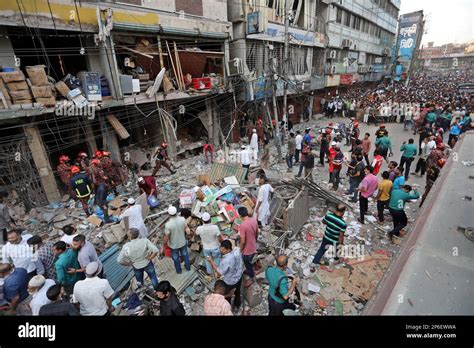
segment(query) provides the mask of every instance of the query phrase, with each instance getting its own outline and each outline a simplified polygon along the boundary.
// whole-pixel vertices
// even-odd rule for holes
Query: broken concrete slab
[[[75,224],[74,223],[74,220],[70,219],[66,219],[66,220],[54,223],[54,228],[61,229],[62,229],[66,226]]]

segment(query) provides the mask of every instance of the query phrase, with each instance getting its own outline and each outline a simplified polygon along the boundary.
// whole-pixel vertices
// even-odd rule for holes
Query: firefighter
[[[98,157],[91,160],[91,164],[90,168],[92,180],[95,190],[95,205],[99,206],[102,210],[104,214],[105,220],[107,222],[109,222],[107,203],[107,197],[109,189],[107,185],[108,179],[106,175],[101,167],[101,162]]]
[[[102,168],[105,174],[109,178],[108,184],[111,189],[113,189],[115,195],[118,196],[117,186],[124,184],[122,169],[122,165],[117,161],[112,160],[110,157],[110,152],[106,151],[102,151],[102,155],[101,162]]]
[[[85,170],[81,170],[79,167],[75,165],[71,167],[71,174],[72,176],[70,180],[70,187],[74,192],[76,198],[80,201],[85,212],[88,218],[91,214],[89,210],[88,201],[92,192],[92,183],[90,179]]]
[[[90,163],[89,162],[88,155],[86,152],[82,151],[78,153],[76,160],[76,164],[81,170],[86,172],[87,175],[90,175],[89,168]]]
[[[66,187],[67,191],[70,192],[71,190],[70,191],[69,181],[71,177],[71,173],[70,158],[66,155],[61,155],[59,158],[59,164],[57,167],[57,171],[60,178],[60,179]]]
[[[167,150],[168,144],[164,142],[161,145],[157,150],[154,156],[155,157],[156,157],[155,163],[155,167],[152,176],[156,176],[156,174],[160,169],[162,164],[165,168],[166,168],[172,173],[170,174],[174,174],[177,172],[170,167],[175,165],[171,164],[171,160],[168,155]],[[169,163],[167,162],[170,161]]]

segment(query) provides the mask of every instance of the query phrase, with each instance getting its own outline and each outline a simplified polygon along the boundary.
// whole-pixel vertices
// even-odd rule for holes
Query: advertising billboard
[[[418,11],[411,13],[405,14],[400,17],[399,24],[399,34],[397,39],[398,55],[397,60],[402,67],[402,71],[395,75],[394,79],[398,81],[404,76],[408,76],[417,46],[418,40],[422,33],[423,11]]]

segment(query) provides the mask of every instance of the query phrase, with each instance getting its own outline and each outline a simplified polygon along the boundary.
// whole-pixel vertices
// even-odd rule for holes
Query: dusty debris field
[[[288,272],[299,276],[300,305],[297,311],[298,315],[357,315],[361,313],[397,253],[399,246],[390,243],[385,234],[391,228],[391,219],[388,213],[384,227],[379,225],[372,213],[376,212],[375,201],[369,201],[369,215],[364,226],[357,222],[359,204],[349,203],[343,193],[348,184],[344,176],[338,192],[330,191],[327,181],[327,168],[315,168],[313,174],[314,184],[306,185],[294,178],[297,168],[289,173],[284,162],[277,163],[276,150],[272,147],[270,165],[266,172],[277,191],[272,201],[272,224],[261,231],[258,242],[257,282],[247,288],[242,289],[243,305],[237,314],[248,315],[268,315],[267,299],[268,289],[264,274],[265,267],[274,263],[274,254],[283,253],[290,257]],[[251,167],[250,184],[241,184],[239,179],[235,180],[241,173],[239,164],[222,170],[223,164],[205,164],[202,155],[179,161],[177,174],[169,175],[162,168],[157,179],[161,205],[150,213],[145,201],[143,209],[151,240],[161,247],[163,227],[168,215],[161,213],[171,204],[177,204],[192,210],[193,215],[188,222],[191,227],[199,225],[199,213],[208,210],[224,235],[238,245],[238,217],[232,216],[241,204],[252,210],[255,202],[257,185],[252,183],[259,166]],[[31,233],[39,235],[49,241],[57,241],[62,235],[61,228],[73,223],[102,253],[116,243],[120,247],[125,241],[126,235],[123,223],[104,224],[95,214],[87,219],[79,205],[67,196],[63,197],[63,201],[44,207],[34,208],[27,213],[12,192],[7,200],[13,219]],[[169,257],[156,259],[155,264],[159,280],[169,280],[176,289],[188,315],[202,315],[205,295],[211,292],[214,279],[206,275],[201,266],[204,262],[200,240],[191,233],[188,237],[192,265],[192,271],[177,275]],[[344,218],[348,225],[345,240],[347,256],[338,264],[334,264],[329,251],[323,259],[329,264],[318,268],[313,274],[309,266],[322,240],[324,227],[321,221],[331,205],[342,201],[349,207]],[[130,174],[127,184],[119,197],[109,197],[109,212],[111,216],[118,216],[124,207],[127,197],[138,197],[137,174]],[[125,310],[124,306],[130,296],[137,289],[132,272],[124,271],[131,281],[129,285],[118,292],[117,309],[114,315],[133,315],[143,310],[143,306]],[[295,201],[302,202],[305,211],[293,219],[288,208]],[[417,209],[413,203],[407,211],[411,223],[416,217]],[[140,291],[140,300],[154,302],[153,298]],[[146,153],[137,150],[136,156],[146,159]],[[303,216],[305,220],[295,221]],[[240,144],[232,144],[235,149]]]

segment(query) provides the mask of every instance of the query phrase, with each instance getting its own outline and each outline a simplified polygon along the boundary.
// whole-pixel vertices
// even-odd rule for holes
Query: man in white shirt
[[[300,155],[302,147],[303,136],[301,135],[301,131],[298,130],[296,133],[295,140],[296,144],[295,159],[295,164],[300,162]]]
[[[36,275],[29,281],[28,286],[28,292],[33,296],[29,304],[33,316],[38,316],[41,308],[44,305],[51,303],[52,301],[47,298],[47,290],[52,286],[56,284],[54,280],[50,279],[45,279],[45,277],[41,275]]]
[[[27,240],[33,236],[30,234],[26,234],[22,235],[22,231],[19,229],[14,229],[7,232],[7,238],[8,242],[2,249],[2,263],[8,263],[12,264],[17,268],[23,268],[27,271],[29,279],[36,275],[36,263],[33,259],[33,252],[30,247],[27,243]]]
[[[270,216],[270,207],[271,193],[274,192],[273,188],[267,181],[267,177],[261,176],[259,182],[261,186],[258,191],[257,203],[255,209],[256,214],[257,212],[257,218],[262,227],[268,225]]]
[[[90,262],[86,268],[86,279],[75,283],[73,295],[74,301],[80,304],[80,314],[86,316],[109,316],[113,310],[112,303],[112,297],[114,293],[107,279],[102,279],[97,276],[99,272],[99,266],[97,262]]]
[[[258,158],[258,137],[256,129],[253,129],[253,133],[251,137],[250,143],[250,147],[252,151],[253,159],[255,162]]]
[[[211,217],[209,213],[205,212],[202,216],[202,220],[204,223],[204,225],[200,226],[196,229],[196,235],[200,236],[203,247],[203,252],[206,259],[206,270],[209,275],[212,275],[212,268],[210,264],[207,260],[207,256],[211,256],[218,267],[220,263],[221,255],[219,248],[219,242],[223,239],[219,229],[216,225],[210,223],[211,221]]]
[[[244,145],[241,146],[240,158],[242,165],[242,167],[247,169],[247,171],[244,179],[247,181],[251,162],[250,153],[246,146]]]
[[[148,230],[144,222],[142,214],[142,209],[141,205],[135,205],[135,199],[129,198],[127,202],[129,207],[120,215],[120,220],[128,216],[128,225],[129,229],[134,228],[138,229],[140,234],[140,238],[148,238]]]
[[[76,228],[72,225],[68,225],[62,228],[64,234],[60,240],[64,242],[69,246],[71,245],[74,237],[78,235],[78,233],[76,233]]]

